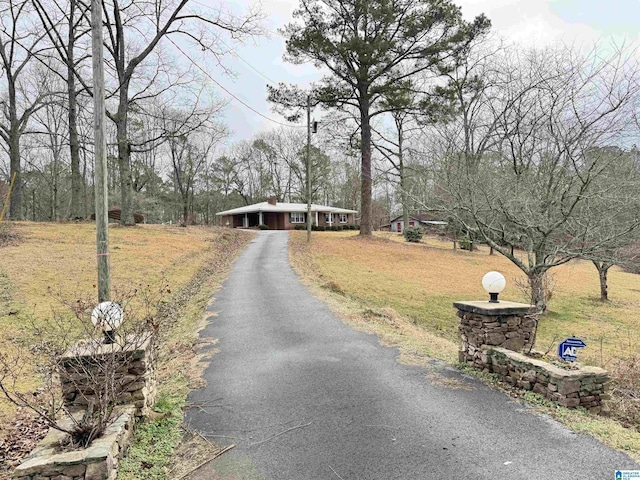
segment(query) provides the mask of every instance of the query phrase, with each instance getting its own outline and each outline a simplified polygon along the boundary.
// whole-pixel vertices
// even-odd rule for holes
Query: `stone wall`
[[[150,335],[143,337],[127,337],[118,344],[101,344],[94,342],[76,345],[62,356],[60,376],[64,401],[70,412],[78,419],[84,415],[89,404],[98,407],[113,400],[113,393],[102,395],[102,390],[115,392],[119,417],[98,437],[85,449],[65,451],[65,445],[69,443],[69,435],[58,430],[51,429],[30,455],[13,473],[13,477],[22,480],[114,480],[117,476],[117,468],[130,443],[137,417],[147,415],[154,402],[156,390],[156,369],[154,349]],[[62,428],[72,432],[75,422],[71,417],[58,420]]]
[[[594,367],[581,367],[577,369],[565,369],[520,353],[523,349],[530,350],[534,341],[534,334],[537,320],[534,306],[509,302],[492,303],[485,302],[456,302],[457,314],[460,320],[461,348],[459,352],[459,360],[487,373],[497,374],[502,381],[521,389],[535,392],[567,408],[583,407],[593,413],[608,413],[603,401],[609,398],[606,392],[609,379],[608,373],[602,369]]]
[[[93,441],[89,448],[78,450],[74,450],[66,452],[60,450],[60,446],[65,443],[67,434],[51,429],[45,438],[23,463],[17,467],[13,473],[13,477],[18,480],[114,480],[117,476],[117,470],[119,462],[124,456],[132,438],[135,422],[135,407],[126,405],[122,410],[117,420],[110,425],[102,436]],[[73,425],[70,418],[62,421],[69,428]]]
[[[577,369],[567,370],[537,359],[531,358],[504,348],[485,345],[481,347],[479,358],[480,363],[479,367],[488,372],[498,374],[503,381],[522,389],[532,391],[567,408],[582,407],[595,414],[608,412],[602,401],[609,399],[607,392],[609,380],[608,371],[595,367],[583,366]]]
[[[479,366],[484,363],[480,358],[482,345],[496,346],[515,351],[520,351],[531,346],[536,325],[535,308],[529,305],[510,302],[491,303],[487,302],[457,302],[453,304],[458,310],[457,314],[460,319],[459,327],[462,343],[458,359],[463,362],[473,363]]]
[[[145,416],[154,403],[156,390],[156,370],[153,346],[150,337],[139,341],[127,339],[121,345],[115,344],[87,344],[74,347],[63,356],[60,377],[64,401],[69,407],[85,407],[91,403],[107,400],[98,398],[95,390],[108,375],[118,398],[118,404],[131,404],[136,406],[136,416]]]

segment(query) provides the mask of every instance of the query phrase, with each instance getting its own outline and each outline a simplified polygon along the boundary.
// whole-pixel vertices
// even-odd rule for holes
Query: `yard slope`
[[[231,264],[253,235],[247,233],[219,228],[191,227],[186,228],[157,225],[145,225],[129,228],[110,227],[112,290],[115,299],[118,291],[128,291],[142,284],[153,291],[166,283],[172,292],[164,303],[176,320],[167,340],[168,347],[182,350],[181,358],[188,360],[194,356],[185,354],[195,340],[204,305],[210,295],[221,282]],[[52,309],[60,309],[60,301],[96,295],[95,226],[91,224],[63,224],[22,222],[13,225],[13,229],[20,239],[0,248],[0,352],[8,352],[17,344],[28,343],[31,330],[50,318]],[[0,398],[0,448],[16,410]],[[29,389],[38,386],[38,378],[34,375],[22,379],[22,387]],[[173,374],[190,367],[174,365]]]
[[[482,248],[477,252],[453,251],[451,243],[429,237],[419,244],[408,244],[395,234],[379,234],[367,239],[350,232],[315,232],[310,245],[302,232],[292,232],[290,239],[290,261],[304,282],[338,315],[352,327],[378,335],[381,343],[399,348],[401,362],[419,365],[432,372],[442,368],[437,359],[453,364],[457,362],[458,336],[458,320],[452,305],[453,301],[484,299],[487,295],[481,287],[481,278],[489,270],[499,270],[507,277],[508,288],[500,297],[507,300],[527,301],[523,294],[513,283],[522,275],[509,261]],[[615,269],[610,275],[611,302],[603,304],[598,300],[599,286],[595,268],[586,262],[573,262],[554,271],[555,288],[548,315],[541,319],[537,349],[553,351],[566,336],[576,335],[586,339],[588,347],[579,353],[581,362],[611,368],[616,378],[616,394],[612,400],[615,418],[594,417],[581,410],[569,410],[555,405],[530,392],[507,391],[510,395],[522,396],[540,412],[555,417],[574,431],[592,434],[609,446],[624,451],[640,461],[640,433],[637,421],[637,348],[640,332],[637,316],[632,313],[640,307],[640,277]],[[468,370],[472,374],[494,381],[492,377]],[[432,373],[426,375],[432,381]]]

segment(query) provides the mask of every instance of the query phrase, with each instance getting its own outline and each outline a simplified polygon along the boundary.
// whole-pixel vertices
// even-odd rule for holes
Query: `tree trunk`
[[[59,176],[58,172],[59,166],[59,153],[56,145],[53,150],[53,171],[52,192],[51,221],[57,221],[58,211],[58,190]]]
[[[22,206],[21,201],[22,185],[21,170],[20,147],[20,127],[17,114],[16,86],[12,76],[8,76],[9,112],[9,146],[10,168],[10,179],[15,173],[15,179],[11,195],[9,209],[9,215],[12,220],[22,220]]]
[[[534,273],[529,273],[528,276],[529,283],[531,290],[531,304],[535,305],[538,313],[544,313],[547,308],[546,302],[545,279],[546,272],[536,272]]]
[[[67,81],[68,103],[68,125],[70,149],[71,173],[71,207],[68,218],[75,219],[83,218],[83,203],[82,186],[83,178],[80,171],[80,149],[77,128],[77,101],[75,77],[74,71],[75,65],[74,55],[75,33],[73,26],[75,23],[75,12],[76,0],[71,0],[70,5],[70,17],[67,48]]]
[[[87,163],[86,152],[84,152],[83,155],[82,183],[83,199],[82,203],[83,209],[83,218],[87,218],[89,214],[89,208],[90,208],[88,196],[87,168]]]
[[[599,271],[599,275],[601,291],[601,301],[605,302],[608,301],[608,287],[607,280],[608,268],[605,268]]]
[[[370,236],[372,233],[372,186],[371,163],[371,130],[369,113],[370,107],[370,100],[366,91],[367,87],[361,87],[360,106],[361,128],[361,176],[362,180],[361,189],[361,214],[360,235],[365,235]]]
[[[22,181],[21,170],[20,147],[20,136],[19,129],[17,125],[17,120],[11,120],[11,125],[9,143],[10,171],[10,179],[15,173],[15,179],[10,199],[9,210],[9,215],[12,220],[22,220]]]
[[[121,217],[120,222],[122,226],[135,225],[133,214],[133,202],[132,198],[133,192],[133,182],[130,161],[130,145],[128,139],[127,129],[128,123],[128,81],[121,85],[120,95],[120,99],[117,118],[117,134],[118,156],[118,162],[120,177],[121,201]]]
[[[606,262],[599,262],[593,261],[594,266],[597,268],[599,276],[600,286],[600,299],[603,303],[608,301],[608,271],[613,264]]]
[[[185,226],[190,224],[189,223],[189,213],[188,200],[184,199],[183,200],[183,222]]]
[[[398,135],[398,165],[400,180],[400,190],[402,206],[404,233],[409,225],[409,212],[407,204],[406,183],[405,172],[403,160],[403,133],[402,122],[400,119],[396,119],[396,124]]]

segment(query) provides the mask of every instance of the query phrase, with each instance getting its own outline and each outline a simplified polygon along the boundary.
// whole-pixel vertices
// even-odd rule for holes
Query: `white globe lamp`
[[[482,285],[485,290],[490,294],[490,303],[499,303],[498,296],[504,289],[506,285],[506,281],[504,276],[500,273],[495,271],[490,271],[483,276],[482,281]]]
[[[123,323],[123,311],[121,306],[114,302],[107,301],[99,304],[93,311],[91,316],[91,320],[94,326],[103,330],[105,337],[105,344],[110,344],[115,343],[115,330]]]

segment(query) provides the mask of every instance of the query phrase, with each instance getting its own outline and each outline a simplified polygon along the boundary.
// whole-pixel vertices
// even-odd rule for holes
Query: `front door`
[[[402,222],[397,222],[397,231],[400,233],[402,233]]]

